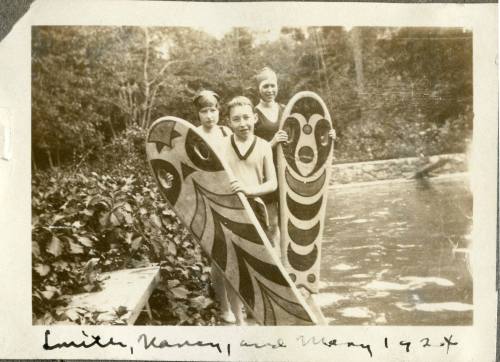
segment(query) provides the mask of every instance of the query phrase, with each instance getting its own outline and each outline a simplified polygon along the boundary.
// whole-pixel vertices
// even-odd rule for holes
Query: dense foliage
[[[35,323],[97,323],[110,322],[92,311],[64,309],[69,295],[99,290],[100,284],[98,273],[127,268],[146,266],[155,263],[162,265],[163,281],[152,300],[162,306],[154,311],[163,324],[200,324],[215,323],[215,306],[210,295],[209,282],[209,270],[200,249],[162,199],[148,170],[144,167],[143,149],[138,150],[134,145],[134,140],[142,139],[144,132],[132,131],[114,141],[102,156],[102,160],[113,162],[106,168],[99,168],[99,173],[90,170],[70,168],[51,172],[38,172],[33,175],[32,186],[32,196],[33,316]],[[117,311],[115,323],[120,323],[120,314],[125,312]],[[147,323],[161,323],[154,320]]]
[[[88,27],[35,27],[33,31],[32,66],[32,81],[33,163],[38,168],[76,162],[85,154],[97,155],[120,132],[134,125],[144,129],[158,116],[173,115],[192,120],[191,96],[202,87],[217,90],[225,101],[236,95],[245,94],[257,102],[257,88],[253,76],[262,66],[270,66],[278,72],[280,89],[278,100],[284,104],[299,90],[313,90],[324,98],[331,112],[339,138],[336,155],[337,161],[358,161],[463,151],[472,129],[472,33],[463,29],[443,28],[354,28],[349,30],[338,27],[308,28],[282,28],[278,37],[270,37],[270,33],[242,28],[234,28],[219,39],[202,31],[190,28]]]

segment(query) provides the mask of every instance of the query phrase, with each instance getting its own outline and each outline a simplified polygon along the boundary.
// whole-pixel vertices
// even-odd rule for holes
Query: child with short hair
[[[254,135],[254,126],[257,120],[257,116],[254,112],[252,102],[247,97],[239,96],[234,98],[228,103],[229,123],[233,133],[229,138],[230,142],[227,153],[227,160],[237,180],[232,181],[233,191],[238,192],[242,192],[248,196],[262,196],[273,192],[277,187],[277,180],[272,155],[272,150],[270,144],[264,140]]]
[[[231,130],[227,127],[223,125],[218,125],[220,108],[219,103],[220,98],[218,94],[210,90],[202,90],[197,93],[193,99],[193,103],[196,107],[198,118],[200,122],[200,126],[198,128],[205,137],[206,140],[213,146],[218,146],[222,139],[232,134]]]
[[[246,97],[240,96],[234,98],[228,103],[229,123],[233,133],[229,138],[226,148],[226,160],[236,179],[231,181],[231,184],[233,192],[241,192],[249,197],[249,201],[257,197],[266,195],[271,193],[277,189],[277,181],[271,146],[268,142],[254,135],[254,126],[257,120],[257,116],[254,112],[254,108],[252,102]],[[242,309],[242,302],[239,300],[240,305],[233,309],[238,324],[244,324]],[[262,216],[259,221],[264,224],[264,229],[268,229],[268,221],[262,222]]]
[[[225,138],[232,134],[231,130],[227,127],[222,125],[218,125],[219,119],[219,97],[217,93],[209,90],[202,90],[197,93],[193,99],[193,103],[195,107],[200,125],[198,129],[208,143],[214,148],[220,147],[224,142]],[[230,303],[238,303],[238,297],[229,293],[227,283],[222,272],[212,263],[211,271],[212,283],[215,293],[221,309],[221,319],[228,323],[235,323],[236,319],[230,308]]]

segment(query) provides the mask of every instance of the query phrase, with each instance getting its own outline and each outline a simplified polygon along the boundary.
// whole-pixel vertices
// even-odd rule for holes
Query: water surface
[[[447,177],[428,181],[392,182],[330,189],[322,253],[321,280],[321,292],[317,298],[325,315],[332,325],[470,325],[472,321],[472,282],[466,259],[456,248],[466,248],[472,223],[472,196],[464,177]]]

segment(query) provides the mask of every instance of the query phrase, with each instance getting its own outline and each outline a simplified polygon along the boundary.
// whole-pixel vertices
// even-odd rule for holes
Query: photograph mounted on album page
[[[413,4],[261,2],[245,3],[102,1],[35,1],[0,43],[0,233],[7,249],[0,264],[4,302],[0,308],[0,358],[200,360],[431,360],[448,361],[493,360],[496,354],[497,276],[498,125],[497,4]]]

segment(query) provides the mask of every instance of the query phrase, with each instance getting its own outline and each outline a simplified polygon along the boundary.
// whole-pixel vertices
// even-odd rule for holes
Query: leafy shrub
[[[131,138],[140,139],[140,132],[133,131],[113,143],[109,153],[117,152],[117,148],[131,147],[130,153],[121,152],[108,169],[108,174],[88,171],[89,166],[84,166],[83,172],[72,169],[33,173],[32,182],[32,266],[33,318],[35,323],[51,323],[68,320],[78,323],[97,323],[96,316],[89,313],[79,317],[62,312],[55,312],[67,303],[70,294],[99,290],[99,282],[89,276],[92,271],[102,272],[161,263],[165,278],[154,298],[157,302],[161,300],[164,308],[169,305],[169,323],[198,324],[214,319],[214,312],[207,308],[214,308],[209,289],[208,269],[200,248],[160,196],[156,186],[139,153],[144,147],[137,142],[126,142]],[[208,313],[210,318],[200,318]]]

